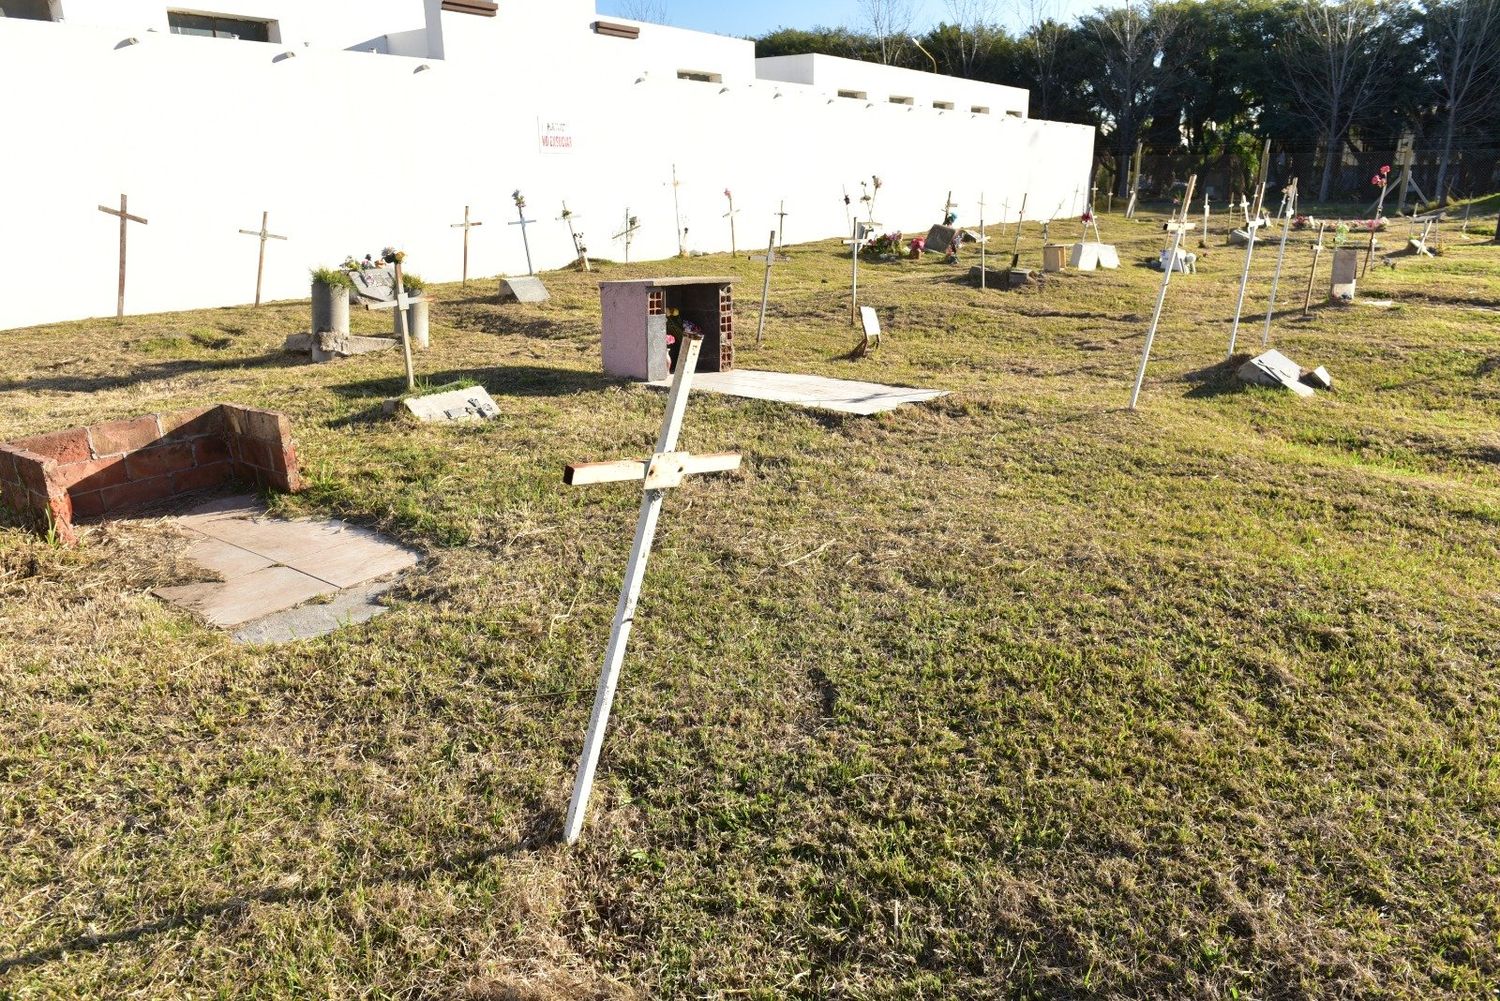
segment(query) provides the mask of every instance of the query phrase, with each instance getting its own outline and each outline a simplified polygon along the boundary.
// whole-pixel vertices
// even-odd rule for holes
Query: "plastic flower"
[[[1089,211],[1085,211],[1081,217],[1081,221],[1086,224],[1093,221],[1093,214]]]
[[[883,186],[883,181],[876,175],[872,175],[873,185],[878,192]]]
[[[512,197],[518,209],[524,210],[526,204],[526,200],[518,188],[513,193]]]
[[[1391,171],[1391,167],[1389,165],[1385,165],[1380,168],[1379,173],[1383,176],[1389,175]]]
[[[725,198],[732,200],[732,193],[730,189],[726,188],[724,191]]]

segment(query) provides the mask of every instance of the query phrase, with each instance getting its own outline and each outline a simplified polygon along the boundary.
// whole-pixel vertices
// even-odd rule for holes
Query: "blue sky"
[[[857,0],[652,0],[656,6],[665,6],[667,23],[680,27],[734,35],[759,35],[779,27],[810,28],[816,26],[860,25],[861,17]],[[922,30],[943,19],[947,7],[942,0],[917,0],[917,29]],[[1052,5],[1064,19],[1099,5],[1104,0],[1052,0]],[[642,0],[598,0],[597,7],[601,14],[624,16]],[[1001,0],[996,6],[1002,22],[1013,23],[1015,6],[1010,0]]]

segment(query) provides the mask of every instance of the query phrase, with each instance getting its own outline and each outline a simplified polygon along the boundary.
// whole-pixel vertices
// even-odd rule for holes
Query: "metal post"
[[[856,222],[852,233],[851,248],[851,266],[852,270],[851,285],[851,307],[850,318],[851,326],[855,326],[858,322],[858,256],[861,244],[859,229],[860,224]]]
[[[399,255],[394,263],[397,300],[396,306],[398,335],[403,349],[408,393],[415,391],[414,369],[406,313],[407,302],[405,294],[402,272],[402,264]]]
[[[664,494],[661,489],[647,489],[644,493],[635,536],[604,660],[588,731],[579,764],[565,826],[565,841],[573,845],[579,839],[618,682],[652,546]],[[702,344],[700,338],[687,338],[679,357],[665,416],[655,452],[661,454],[675,451],[688,399],[691,380]]]
[[[760,311],[756,339],[757,349],[761,346],[765,324],[772,271],[776,253],[776,231],[772,230],[769,237]]]
[[[1281,238],[1276,267],[1271,288],[1270,301],[1263,331],[1262,347],[1268,347],[1275,308],[1278,286],[1283,267],[1290,229],[1290,222],[1295,210],[1297,199],[1297,182],[1295,178],[1284,198],[1283,232]]]
[[[1136,409],[1149,362],[1150,355],[1163,310],[1166,295],[1171,276],[1180,250],[1185,230],[1179,226],[1175,231],[1172,249],[1164,272],[1147,338],[1144,347],[1129,406],[1132,411]],[[1181,219],[1185,223],[1196,185],[1197,175],[1191,175],[1185,194]]]

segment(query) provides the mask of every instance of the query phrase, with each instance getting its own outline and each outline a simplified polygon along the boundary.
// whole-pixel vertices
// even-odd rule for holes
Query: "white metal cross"
[[[565,826],[565,842],[575,844],[581,834],[605,734],[639,600],[665,491],[681,485],[687,476],[737,470],[742,462],[739,453],[699,455],[676,451],[697,358],[702,345],[701,336],[688,336],[680,353],[655,453],[647,460],[629,460],[571,465],[567,467],[563,482],[573,486],[618,482],[642,481],[644,492],[637,527],[604,659],[591,718],[579,764]]]
[[[1279,282],[1284,264],[1291,221],[1295,214],[1298,197],[1298,180],[1294,178],[1288,188],[1283,193],[1283,230],[1270,295],[1270,300],[1263,330],[1262,348],[1269,346],[1271,328],[1274,315]]]
[[[520,226],[528,265],[528,275],[535,275],[529,248],[529,239],[527,233],[527,226],[537,221],[526,219],[525,214],[525,203],[518,189],[512,196],[516,203],[518,214],[518,221],[509,223],[510,226]]]
[[[775,230],[770,232],[767,251],[764,256],[756,255],[750,259],[754,262],[765,262],[764,282],[756,338],[756,346],[760,347],[764,331],[773,266],[779,259],[777,252],[777,234]]]
[[[841,242],[851,247],[851,310],[850,317],[851,327],[859,324],[858,295],[858,263],[860,251],[870,240],[878,224],[872,222],[868,224],[857,221],[853,223],[852,238]]]
[[[1172,247],[1166,261],[1151,324],[1148,332],[1130,402],[1130,410],[1136,410],[1148,365],[1153,344],[1159,325],[1171,276],[1176,267],[1184,235],[1194,226],[1188,220],[1198,176],[1193,174],[1188,180],[1183,199],[1181,212],[1166,225],[1167,230],[1173,233]]]
[[[638,219],[630,214],[628,206],[625,213],[625,227],[621,232],[614,235],[611,240],[624,240],[625,246],[625,263],[630,263],[630,251],[634,235],[640,228]]]
[[[258,236],[260,241],[256,284],[255,304],[256,308],[261,304],[266,242],[270,240],[287,241],[287,237],[269,233],[268,227],[268,210],[263,213],[262,225],[259,231],[254,231],[241,229],[239,232],[244,235]]]
[[[1232,324],[1226,358],[1230,358],[1234,356],[1253,255],[1259,228],[1267,224],[1260,211],[1263,203],[1265,184],[1263,180],[1258,186],[1255,200],[1252,207],[1253,211],[1247,215],[1246,231],[1247,235],[1246,251],[1238,294],[1235,314]]]
[[[470,206],[465,205],[464,222],[457,224],[451,224],[450,228],[463,228],[463,232],[462,284],[466,287],[469,267],[470,233],[471,229],[485,224],[479,221],[470,222]]]

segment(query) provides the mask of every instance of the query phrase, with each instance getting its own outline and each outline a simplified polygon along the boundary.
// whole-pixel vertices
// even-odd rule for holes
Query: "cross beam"
[[[149,223],[146,218],[133,215],[128,212],[128,197],[123,192],[120,197],[120,206],[117,210],[101,204],[97,208],[103,213],[120,217],[119,263],[117,305],[117,321],[123,320],[126,286],[127,240],[127,223],[134,222],[145,225]]]
[[[256,283],[255,306],[259,307],[261,303],[266,244],[268,240],[286,241],[289,237],[271,234],[268,229],[268,211],[263,211],[262,227],[257,231],[241,229],[239,233],[245,235],[258,236],[260,241]]]
[[[701,336],[688,336],[684,339],[654,455],[646,460],[578,464],[567,467],[563,480],[570,485],[642,481],[644,493],[632,549],[615,614],[588,729],[575,780],[565,827],[565,843],[574,844],[580,837],[609,718],[639,600],[665,491],[680,485],[686,476],[739,469],[741,457],[736,453],[698,456],[675,451],[702,342]]]

